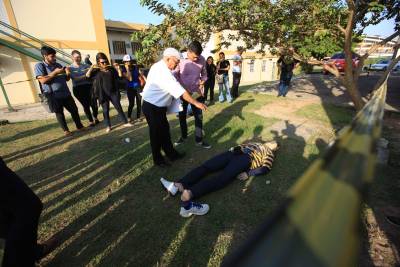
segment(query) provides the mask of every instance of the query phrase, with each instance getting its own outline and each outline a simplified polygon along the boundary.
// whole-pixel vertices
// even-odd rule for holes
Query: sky
[[[152,14],[146,7],[142,7],[139,0],[103,0],[103,5],[104,15],[106,19],[118,20],[120,21],[140,23],[149,24],[158,24],[162,22],[162,17]],[[388,36],[394,32],[393,30],[394,20],[390,20],[381,23],[377,25],[368,27],[365,31],[366,34],[371,35],[380,35],[385,37]],[[160,2],[177,6],[178,0],[164,0]]]

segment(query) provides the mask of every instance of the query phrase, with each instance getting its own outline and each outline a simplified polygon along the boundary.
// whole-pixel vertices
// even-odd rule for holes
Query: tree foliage
[[[134,36],[137,40],[141,40],[144,48],[143,56],[148,64],[154,59],[154,54],[164,47],[172,45],[176,47],[184,46],[187,41],[194,40],[205,42],[210,38],[211,34],[231,30],[236,32],[226,37],[222,36],[218,49],[229,46],[233,40],[243,40],[246,49],[260,47],[259,52],[263,53],[266,48],[283,48],[294,47],[297,58],[309,63],[312,57],[314,64],[323,64],[319,61],[315,61],[339,51],[345,51],[348,69],[342,78],[334,65],[327,68],[340,79],[348,90],[351,97],[358,110],[364,105],[358,90],[357,82],[361,67],[353,70],[351,62],[352,47],[361,36],[367,26],[376,24],[384,20],[394,18],[396,34],[385,40],[390,41],[400,33],[400,0],[372,0],[368,1],[358,0],[276,0],[180,0],[177,9],[156,0],[141,0],[141,4],[148,7],[154,13],[165,17],[161,25],[152,25],[145,31]],[[378,46],[374,46],[361,59],[361,66],[364,61]]]

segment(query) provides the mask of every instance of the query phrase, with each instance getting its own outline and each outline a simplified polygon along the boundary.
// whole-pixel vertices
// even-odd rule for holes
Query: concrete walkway
[[[13,107],[16,111],[12,112],[8,111],[7,107],[0,108],[0,120],[7,120],[11,123],[17,122],[30,121],[49,119],[54,119],[55,115],[52,113],[48,113],[44,108],[41,103],[33,103],[35,104],[18,105]],[[75,101],[78,107],[79,113],[84,115],[84,110],[76,98]],[[128,106],[128,101],[124,94],[122,96],[121,104],[124,106]],[[69,112],[65,112],[66,117],[70,117]],[[136,110],[136,105],[135,108]]]

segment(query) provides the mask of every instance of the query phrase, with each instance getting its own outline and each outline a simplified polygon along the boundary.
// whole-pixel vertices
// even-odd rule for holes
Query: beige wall
[[[270,53],[267,47],[264,55],[255,52],[260,49],[260,46],[256,46],[255,48],[246,50],[247,51],[241,55],[244,59],[242,63],[242,71],[241,84],[245,84],[256,83],[266,81],[272,81],[278,79],[278,72],[277,63],[278,57],[271,54]],[[210,39],[204,46],[203,56],[213,56],[215,63],[218,59],[218,52],[212,55],[211,51],[215,49],[220,42],[222,36],[227,39],[229,34],[234,35],[235,31],[225,31],[221,34],[212,34]],[[226,59],[230,59],[236,54],[236,50],[238,46],[245,46],[244,42],[240,40],[236,41],[231,41],[231,45],[227,48],[224,47],[220,50],[225,53]],[[232,69],[233,63],[231,59],[230,61],[231,65],[231,69],[229,73],[230,77],[230,82],[232,85]],[[252,62],[253,64],[253,68],[251,68]],[[263,68],[263,64],[265,64],[265,68]]]
[[[23,67],[19,53],[12,50],[4,47],[0,47],[0,75],[4,84],[9,99],[12,104],[23,103],[30,103],[34,102],[34,97],[31,92],[29,88],[29,84],[26,82],[8,85],[5,83],[9,83],[29,79]],[[1,94],[0,101],[0,106],[5,106],[6,102],[2,92]]]
[[[69,53],[74,49],[80,50],[83,55],[90,54],[93,63],[95,60],[95,55],[100,51],[108,54],[107,38],[102,7],[102,0],[69,0],[68,2],[59,0],[2,0],[0,7],[0,15],[2,20],[48,43]],[[4,83],[11,83],[25,80],[34,76],[33,67],[37,63],[35,60],[22,55],[7,48],[1,47],[0,60],[3,71],[0,75]],[[6,84],[5,88],[13,105],[32,103],[38,100],[37,95],[39,91],[37,80],[12,84]],[[5,106],[5,101],[4,96],[0,93],[0,106]],[[39,15],[43,13],[43,6],[46,6],[46,17]]]
[[[70,0],[66,1],[58,0],[10,0],[15,16],[17,19],[18,28],[23,31],[27,32],[40,39],[70,40],[91,41],[96,41],[96,35],[95,35],[91,8],[89,0]],[[44,11],[46,16],[41,15]],[[46,30],[42,30],[45,25]]]

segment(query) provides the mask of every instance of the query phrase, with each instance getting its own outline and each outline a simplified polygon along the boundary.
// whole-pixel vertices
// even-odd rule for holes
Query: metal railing
[[[17,42],[21,43],[28,47],[36,49],[39,51],[41,46],[47,46],[52,48],[56,51],[58,55],[62,55],[61,56],[57,56],[57,59],[67,64],[71,64],[72,62],[71,55],[70,55],[64,51],[49,44],[33,36],[14,27],[2,21],[0,21],[0,25],[10,30],[15,33],[19,33],[18,34],[27,38],[26,40],[22,39],[15,35],[8,33],[5,31],[0,29],[0,33],[7,36],[8,37],[13,39]],[[36,46],[32,43],[38,43],[39,45],[40,46]]]

